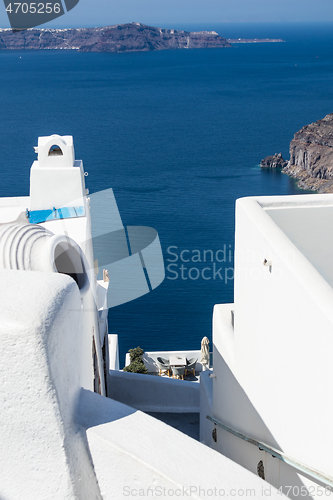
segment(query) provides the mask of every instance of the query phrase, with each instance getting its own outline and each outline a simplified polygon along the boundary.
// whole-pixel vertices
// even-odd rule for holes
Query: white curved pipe
[[[0,226],[0,269],[6,269],[51,272],[56,272],[69,275],[75,280],[80,290],[81,297],[88,291],[89,287],[88,268],[85,257],[81,249],[74,240],[64,235],[55,235],[50,231],[41,226],[29,224],[10,223]]]

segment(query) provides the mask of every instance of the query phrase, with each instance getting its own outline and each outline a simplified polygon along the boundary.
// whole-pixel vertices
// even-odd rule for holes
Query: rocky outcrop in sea
[[[268,156],[264,158],[261,162],[260,166],[263,168],[283,168],[287,166],[288,162],[283,159],[282,154],[283,153],[277,153],[272,156]]]
[[[333,112],[318,121],[305,126],[295,134],[290,144],[290,161],[283,167],[282,172],[298,179],[298,186],[302,188],[317,191],[320,193],[329,193],[333,192]],[[280,155],[275,155],[272,157],[267,157],[261,162],[261,166],[274,166],[268,164],[271,158],[275,158]]]
[[[67,49],[85,52],[121,52],[148,51],[174,49],[232,47],[228,41],[213,31],[192,32],[152,27],[139,23],[129,23],[99,28],[59,29],[30,29],[14,32],[10,29],[0,29],[0,50],[9,49]]]

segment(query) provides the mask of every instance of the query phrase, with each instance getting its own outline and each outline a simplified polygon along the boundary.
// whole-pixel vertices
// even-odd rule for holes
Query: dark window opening
[[[82,261],[81,257],[79,253],[74,247],[69,245],[65,243],[59,243],[56,247],[54,253],[54,259],[55,265],[57,272],[67,275],[74,279],[78,286],[80,290],[83,289],[86,284],[87,277],[85,267]]]
[[[63,153],[61,149],[58,145],[52,145],[50,149],[48,155],[49,156],[62,156],[63,154]]]
[[[98,363],[96,350],[95,341],[93,338],[92,350],[93,362],[93,375],[94,377],[93,382],[94,392],[101,394],[101,386],[98,368]]]

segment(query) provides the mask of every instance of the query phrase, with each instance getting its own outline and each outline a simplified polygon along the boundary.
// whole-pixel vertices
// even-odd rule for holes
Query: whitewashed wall
[[[119,403],[90,392],[82,390],[80,395],[79,422],[86,430],[89,448],[103,499],[142,498],[148,500],[152,498],[178,499],[237,498],[268,498],[275,500],[284,499],[274,488],[270,488],[260,479],[227,458],[170,426],[146,414]]]
[[[226,315],[222,317],[218,306],[214,312],[214,390],[214,416],[234,428],[277,448],[326,474],[333,476],[331,453],[333,442],[331,427],[333,405],[329,395],[333,373],[332,353],[333,349],[333,290],[284,234],[254,199],[237,200],[236,217],[234,339],[231,333],[231,323]],[[227,433],[218,428],[218,439],[214,447],[255,472],[259,459],[266,463],[266,479],[276,486],[292,484],[301,486],[308,481],[300,478],[293,470],[250,445]],[[289,201],[297,204],[309,202],[332,204],[332,198],[310,197],[296,197]],[[271,201],[271,206],[284,200],[278,199],[262,200],[262,204]],[[263,264],[264,258],[273,263],[271,269]]]
[[[1,435],[0,458],[1,477],[0,484],[0,498],[11,500],[32,499],[59,500],[80,498],[87,500],[100,498],[97,484],[84,441],[75,425],[73,417],[79,393],[84,381],[82,366],[83,347],[82,342],[82,321],[79,289],[71,278],[55,273],[48,273],[6,270],[0,272],[0,350],[1,354],[0,373],[1,382],[0,393],[0,423]]]
[[[109,350],[109,370],[119,370],[119,354],[118,339],[118,335],[116,334],[108,334]]]
[[[199,400],[200,392],[198,383],[164,377],[133,373],[114,370],[110,370],[108,379],[109,397],[139,410],[150,412],[199,413]]]

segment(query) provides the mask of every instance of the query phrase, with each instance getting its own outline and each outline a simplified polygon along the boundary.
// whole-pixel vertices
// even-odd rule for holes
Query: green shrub
[[[144,350],[139,347],[136,348],[132,349],[129,350],[130,358],[130,363],[128,366],[124,367],[123,371],[135,373],[140,373],[145,374],[149,373],[143,362],[142,357]]]

